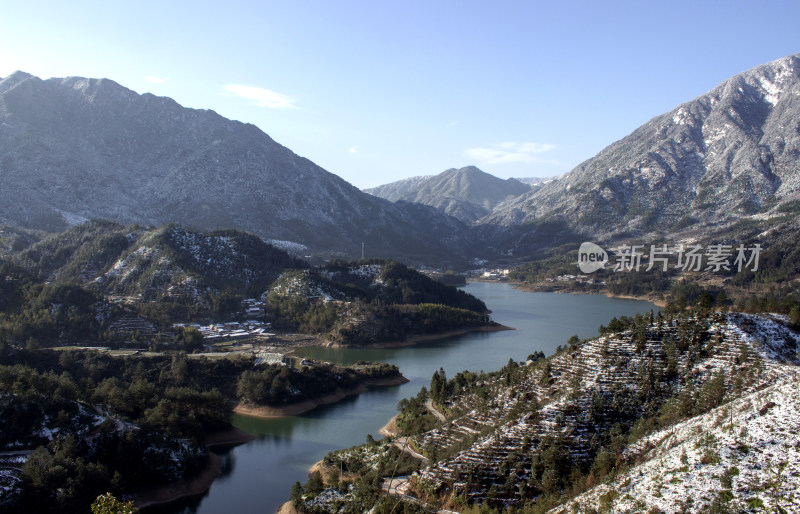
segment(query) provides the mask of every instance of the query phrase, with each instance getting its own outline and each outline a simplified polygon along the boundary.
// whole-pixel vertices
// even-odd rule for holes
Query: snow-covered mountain
[[[0,178],[0,222],[18,226],[58,230],[89,219],[103,218],[127,224],[160,225],[171,222],[206,230],[234,228],[272,239],[298,242],[314,248],[360,255],[362,241],[366,243],[368,256],[404,255],[410,258],[464,254],[473,246],[462,223],[431,208],[390,202],[367,194],[272,140],[255,126],[226,119],[212,111],[187,109],[168,98],[134,92],[110,80],[75,77],[43,80],[19,71],[0,81]]]
[[[674,231],[675,225],[700,227],[733,221],[759,213],[769,215],[777,211],[783,203],[797,199],[800,191],[800,55],[796,54],[757,67],[728,79],[708,93],[654,118],[621,140],[612,144],[559,179],[503,205],[480,222],[487,226],[513,227],[543,220],[563,222],[573,230],[591,235],[645,234],[654,230]]]
[[[415,263],[444,263],[503,255],[521,259],[571,240],[600,239],[711,231],[724,238],[730,225],[748,217],[762,227],[781,217],[797,222],[800,170],[800,60],[800,53],[762,65],[729,79],[710,92],[653,119],[561,178],[533,188],[516,180],[500,180],[471,166],[430,177],[417,177],[364,192],[282,146],[253,125],[228,120],[211,111],[183,108],[171,99],[138,94],[106,79],[71,78],[42,80],[19,71],[0,81],[0,224],[57,231],[89,219],[108,219],[125,224],[158,225],[173,222],[203,230],[233,228],[287,243],[358,257],[365,242],[367,257],[396,257]]]
[[[434,177],[434,175],[423,175],[410,177],[376,187],[364,189],[365,192],[391,201],[395,201],[399,199],[418,188],[418,186]]]
[[[435,207],[450,215],[454,216],[467,223],[472,222],[487,215],[499,204],[530,191],[531,187],[513,178],[504,180],[484,172],[473,165],[457,169],[449,169],[435,176],[415,177],[365,190],[370,194],[393,201],[401,200],[419,203]]]

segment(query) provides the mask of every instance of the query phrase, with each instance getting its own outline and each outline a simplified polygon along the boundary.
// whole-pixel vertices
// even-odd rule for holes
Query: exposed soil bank
[[[399,414],[392,417],[387,424],[382,427],[378,432],[385,437],[397,437],[399,434],[399,430],[397,426],[397,421]]]
[[[328,486],[337,484],[340,470],[337,466],[324,464],[324,461],[320,460],[310,467],[308,471],[309,476],[315,472],[320,472],[324,485]],[[344,472],[341,479],[348,481],[355,481],[359,476],[357,473],[350,472]],[[331,482],[329,479],[333,473],[335,473],[337,478],[335,482]]]
[[[658,307],[662,308],[666,307],[666,301],[661,299],[655,299],[651,297],[644,295],[640,296],[634,295],[617,295],[606,292],[605,296],[609,298],[629,299],[636,300],[640,300],[650,302],[654,304]]]
[[[291,501],[290,501],[280,505],[282,506],[278,509],[277,514],[298,514],[297,510],[294,507]]]
[[[233,412],[238,414],[269,419],[300,415],[322,405],[327,405],[339,402],[347,396],[360,394],[365,392],[371,387],[395,386],[410,382],[402,373],[391,377],[367,380],[352,389],[338,389],[332,393],[305,401],[283,406],[265,406],[242,404],[237,405]]]

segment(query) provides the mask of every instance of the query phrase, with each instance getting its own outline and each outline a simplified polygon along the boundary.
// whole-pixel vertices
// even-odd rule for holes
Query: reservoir
[[[379,439],[378,431],[396,412],[397,403],[403,398],[416,395],[422,386],[429,386],[432,374],[442,366],[449,379],[460,371],[494,371],[507,364],[509,357],[520,362],[539,349],[549,356],[573,334],[583,338],[596,336],[598,327],[613,317],[660,310],[650,302],[610,298],[600,295],[581,295],[521,292],[504,283],[470,283],[463,289],[484,301],[492,313],[492,320],[517,330],[473,333],[403,348],[379,349],[345,349],[311,348],[297,352],[301,356],[347,364],[360,360],[383,361],[397,365],[410,382],[399,386],[376,388],[358,396],[349,397],[337,404],[321,407],[300,416],[267,420],[236,415],[233,422],[236,426],[259,437],[254,441],[219,454],[224,460],[223,473],[204,496],[165,507],[150,509],[146,512],[217,514],[273,512],[287,500],[293,483],[307,481],[307,469],[330,451],[364,443],[368,433]]]

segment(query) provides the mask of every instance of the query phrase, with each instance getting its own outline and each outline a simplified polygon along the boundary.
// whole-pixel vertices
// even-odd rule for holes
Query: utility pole
[[[365,244],[366,243],[362,242],[361,249],[361,260],[364,260],[364,252]]]

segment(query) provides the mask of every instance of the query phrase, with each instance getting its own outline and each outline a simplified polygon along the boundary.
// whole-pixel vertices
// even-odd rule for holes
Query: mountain
[[[17,252],[7,252],[0,261],[0,295],[0,308],[24,313],[6,325],[24,327],[24,320],[41,318],[26,313],[50,310],[51,314],[74,312],[69,333],[58,334],[36,328],[41,345],[59,343],[90,326],[93,339],[113,343],[130,332],[151,336],[177,321],[224,320],[241,312],[244,298],[260,298],[270,321],[279,329],[317,334],[341,345],[362,345],[401,340],[407,337],[473,327],[492,326],[485,303],[467,293],[439,282],[397,261],[373,259],[350,263],[338,260],[316,268],[251,234],[233,230],[201,232],[170,224],[152,230],[133,225],[125,226],[107,221],[94,221],[75,226],[59,234],[37,234],[40,238]]]
[[[507,232],[506,242],[521,233],[520,226],[545,221],[561,223],[573,231],[596,237],[648,234],[653,231],[673,232],[685,228],[699,229],[724,226],[745,217],[768,218],[779,214],[787,202],[797,199],[800,188],[800,54],[795,54],[757,67],[728,79],[710,92],[652,119],[623,139],[612,144],[558,180],[508,202],[479,222]]]
[[[0,194],[0,223],[55,231],[91,219],[107,219],[124,224],[159,225],[172,222],[202,230],[239,229],[272,239],[292,241],[315,249],[357,255],[364,241],[369,256],[406,256],[409,260],[466,255],[474,245],[462,223],[435,210],[386,201],[364,193],[343,180],[277,143],[255,126],[226,119],[212,111],[188,109],[167,98],[146,94],[140,95],[112,81],[75,77],[43,80],[18,71],[0,82],[0,174],[3,184]]]
[[[154,229],[146,229],[139,226],[125,226],[104,220],[75,226],[62,233],[48,234],[22,251],[9,256],[10,261],[26,270],[41,281],[79,285],[100,294],[133,298],[145,301],[183,297],[204,301],[208,294],[226,290],[254,296],[261,295],[285,270],[306,267],[306,263],[250,234],[232,230],[208,232],[197,232],[173,224]]]
[[[390,201],[396,201],[402,199],[402,197],[417,189],[419,185],[434,177],[433,175],[425,175],[406,178],[397,181],[372,188],[364,189],[364,192],[383,198]]]
[[[541,186],[546,183],[551,181],[558,180],[561,176],[554,176],[550,177],[516,177],[515,180],[519,181],[532,187]]]
[[[800,403],[800,376],[795,375],[709,412],[643,438],[626,457],[644,462],[575,498],[573,503],[587,505],[609,505],[615,511],[669,512],[674,509],[684,512],[696,512],[709,505],[709,512],[780,511],[787,512],[797,508],[797,502],[790,499],[798,487],[796,470],[800,461],[800,447],[786,442],[780,453],[759,451],[783,440],[783,433],[800,430],[800,413],[797,408]],[[776,484],[769,495],[760,485],[764,483]],[[553,512],[564,514],[572,511],[563,506]],[[784,482],[783,473],[793,478]]]
[[[365,190],[371,194],[393,201],[403,200],[432,206],[468,224],[487,215],[500,203],[530,191],[530,186],[513,179],[503,180],[484,172],[472,165],[458,169],[449,169],[437,175],[429,177],[416,177]]]

